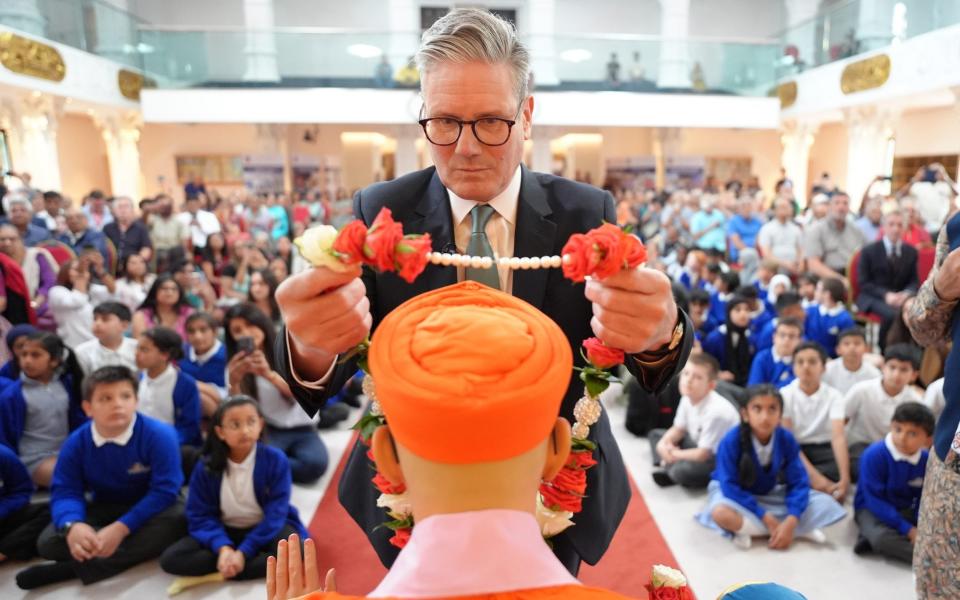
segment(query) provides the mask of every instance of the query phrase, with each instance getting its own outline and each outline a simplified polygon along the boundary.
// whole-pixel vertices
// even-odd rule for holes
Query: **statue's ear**
[[[392,484],[397,485],[405,483],[398,456],[395,443],[388,425],[383,425],[376,429],[371,439],[371,448],[378,472]]]
[[[559,472],[567,462],[571,449],[571,440],[572,438],[571,427],[568,421],[562,417],[558,417],[556,421],[550,438],[547,445],[547,455],[542,474],[543,481],[551,481]]]

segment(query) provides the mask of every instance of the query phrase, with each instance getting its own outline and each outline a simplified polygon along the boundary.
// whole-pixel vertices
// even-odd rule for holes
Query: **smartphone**
[[[238,351],[243,352],[247,354],[251,354],[255,351],[254,345],[254,341],[252,337],[248,336],[243,336],[236,339]]]
[[[923,181],[932,183],[937,180],[937,172],[934,168],[927,167],[924,172]]]

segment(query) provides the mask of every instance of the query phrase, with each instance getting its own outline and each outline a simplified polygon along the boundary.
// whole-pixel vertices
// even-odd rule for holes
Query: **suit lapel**
[[[447,192],[435,170],[426,190],[426,192],[414,209],[412,216],[404,226],[406,233],[429,233],[432,241],[432,249],[439,252],[444,251],[449,252],[454,243],[452,215]],[[428,264],[424,272],[409,288],[411,297],[430,290],[457,283],[457,267]]]
[[[521,166],[521,188],[518,202],[517,221],[515,228],[515,246],[514,255],[518,257],[539,257],[553,255],[557,228],[555,223],[548,219],[552,212],[548,202],[546,193],[532,172]],[[542,308],[549,273],[549,269],[514,270],[512,294],[538,308]]]

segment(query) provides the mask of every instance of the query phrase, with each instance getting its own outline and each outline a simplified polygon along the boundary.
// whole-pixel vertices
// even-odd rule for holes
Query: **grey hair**
[[[30,213],[33,213],[33,207],[30,199],[24,192],[16,192],[8,193],[3,199],[3,205],[5,210],[8,214],[13,205],[20,204],[24,205]]]
[[[514,88],[518,101],[523,101],[528,93],[528,85],[530,56],[526,46],[520,42],[514,25],[485,9],[475,8],[453,9],[422,34],[420,47],[414,58],[422,75],[428,74],[432,67],[441,62],[463,63],[477,61],[493,64],[507,64],[512,71]]]

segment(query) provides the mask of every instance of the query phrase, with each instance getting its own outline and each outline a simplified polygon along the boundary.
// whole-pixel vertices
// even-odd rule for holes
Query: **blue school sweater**
[[[837,339],[840,332],[855,325],[852,317],[846,309],[839,305],[828,312],[825,308],[821,311],[821,306],[815,304],[806,308],[805,329],[805,335],[806,339],[820,343],[828,353],[831,358],[836,358]]]
[[[225,390],[226,386],[225,376],[227,363],[225,344],[216,342],[220,344],[216,352],[205,362],[201,365],[195,358],[195,353],[189,345],[185,349],[185,358],[179,361],[178,365],[181,371],[188,374],[198,381],[211,384]]]
[[[22,392],[23,381],[19,378],[0,392],[0,443],[19,454],[19,443],[24,433],[27,409],[25,399]],[[81,399],[73,392],[72,379],[68,374],[58,379],[67,391],[70,400],[68,410],[68,426],[70,431],[74,431],[88,420],[81,406]]]
[[[249,561],[274,540],[285,524],[290,524],[304,540],[308,536],[295,507],[290,504],[291,488],[291,472],[288,460],[282,451],[268,445],[257,443],[253,476],[254,494],[264,513],[263,519],[248,533],[237,548]],[[235,546],[227,534],[222,520],[220,497],[223,474],[210,472],[202,464],[198,464],[191,477],[186,512],[189,533],[199,543],[216,553],[224,546]]]
[[[757,352],[752,363],[748,381],[748,385],[753,385],[763,383],[773,384],[779,389],[792,382],[795,378],[792,366],[792,356],[789,362],[774,359],[772,347],[765,350]]]
[[[10,359],[0,367],[0,378],[4,378],[10,380],[15,380],[19,378],[19,370],[15,364],[14,359]]]
[[[702,350],[716,358],[722,369],[728,369],[726,362],[726,342],[727,328],[726,324],[721,324],[706,336],[702,343]],[[752,336],[750,330],[746,329],[747,340],[751,342],[751,351],[756,352],[752,345]]]
[[[713,292],[710,296],[710,304],[708,314],[716,323],[725,323],[727,318],[727,302],[733,297],[733,293],[722,294],[718,292]]]
[[[200,425],[202,414],[198,387],[194,378],[181,370],[177,370],[177,379],[173,390],[174,420],[173,425],[176,431],[180,445],[186,445],[198,447],[203,443]],[[141,382],[146,375],[141,373]]]
[[[865,450],[860,462],[860,476],[854,501],[854,510],[867,509],[882,522],[905,536],[917,523],[922,487],[928,456],[928,450],[922,450],[919,462],[915,466],[906,460],[896,460],[887,446],[888,440],[884,439],[873,443]],[[909,521],[899,513],[905,509],[910,509],[912,516]]]
[[[34,488],[33,483],[27,469],[12,450],[0,444],[0,520],[4,519],[29,504]]]
[[[739,480],[739,464],[741,453],[740,428],[746,426],[742,424],[730,430],[721,441],[717,451],[716,466],[711,478],[718,482],[725,497],[737,503],[753,513],[757,518],[762,519],[766,511],[760,506],[755,497],[769,494],[779,482],[782,475],[786,488],[785,503],[789,514],[800,518],[808,506],[810,488],[808,476],[799,455],[800,449],[792,433],[778,425],[774,433],[772,460],[770,466],[766,469],[762,468],[751,440],[749,452],[756,467],[757,478],[753,486],[744,489]]]
[[[134,532],[152,517],[167,509],[176,502],[183,479],[179,446],[176,432],[171,426],[141,414],[137,413],[131,437],[123,447],[110,441],[97,448],[92,437],[92,422],[86,423],[70,435],[61,449],[54,472],[51,493],[51,509],[53,525],[60,529],[65,523],[86,520],[86,493],[92,493],[92,502],[131,505],[130,509],[118,519]]]
[[[696,283],[693,283],[693,276],[685,267],[678,278],[679,282],[688,290],[691,290],[695,288],[702,289],[706,289],[706,282],[702,279],[698,279]]]

